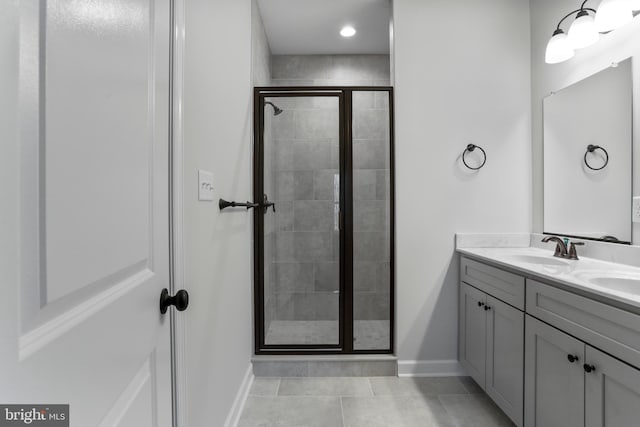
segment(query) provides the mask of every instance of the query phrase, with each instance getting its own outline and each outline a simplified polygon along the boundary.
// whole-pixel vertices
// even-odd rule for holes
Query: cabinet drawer
[[[560,329],[633,365],[640,368],[640,316],[624,310],[547,285],[528,279],[527,284],[526,312]]]
[[[499,269],[464,257],[461,257],[461,281],[471,285],[521,310],[524,310],[525,280],[523,277]]]

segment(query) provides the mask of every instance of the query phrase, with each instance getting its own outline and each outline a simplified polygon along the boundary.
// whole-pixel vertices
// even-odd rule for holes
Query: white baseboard
[[[243,380],[234,400],[232,407],[228,415],[224,425],[226,427],[236,427],[239,421],[252,385],[254,380],[253,368],[250,362]]]
[[[467,375],[464,369],[460,364],[458,360],[398,360],[398,377],[427,377],[450,376],[463,376]]]

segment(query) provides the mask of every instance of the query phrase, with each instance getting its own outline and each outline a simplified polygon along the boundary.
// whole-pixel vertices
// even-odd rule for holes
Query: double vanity
[[[460,255],[459,327],[459,359],[466,371],[486,392],[517,426],[536,427],[624,427],[640,426],[640,267],[580,256],[578,261],[553,256],[555,246],[549,242],[548,248],[534,247],[542,244],[525,247],[465,247],[459,244],[457,250]],[[540,242],[540,236],[531,235],[531,242]]]

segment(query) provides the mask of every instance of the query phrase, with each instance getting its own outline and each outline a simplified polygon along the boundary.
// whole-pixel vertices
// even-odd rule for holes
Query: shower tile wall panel
[[[389,320],[390,314],[390,155],[388,94],[383,92],[353,92],[353,149],[354,247],[354,321]],[[364,349],[359,345],[366,340],[355,331],[355,349]],[[380,342],[381,348],[387,348],[390,343]]]
[[[390,84],[390,64],[388,55],[274,55],[271,60],[272,84],[277,85],[294,85],[298,86],[307,85],[325,86],[348,85],[370,85],[385,86]]]
[[[337,320],[339,307],[339,235],[335,210],[335,181],[339,171],[339,136],[337,98],[314,97],[301,99],[289,98],[271,99],[285,112],[273,118],[272,134],[274,146],[271,159],[277,212],[274,226],[273,253],[269,294],[275,301],[273,320]],[[388,194],[389,177],[388,170],[388,103],[384,96],[373,92],[367,92],[354,99],[354,194],[359,199],[354,202],[355,214],[361,219],[356,222],[354,242],[355,315],[358,320],[387,320],[389,316],[389,230]],[[304,86],[321,85],[389,85],[389,57],[385,55],[312,55],[308,56],[271,56],[272,85]]]

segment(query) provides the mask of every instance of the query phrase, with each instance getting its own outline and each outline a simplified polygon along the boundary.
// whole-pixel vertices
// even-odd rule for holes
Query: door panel
[[[169,122],[169,73],[170,1],[166,0],[103,0],[91,2],[50,1],[20,1],[20,48],[19,103],[20,137],[15,143],[20,150],[20,194],[6,202],[20,209],[21,224],[18,238],[20,250],[20,279],[15,285],[17,306],[4,311],[1,335],[12,337],[3,344],[0,402],[70,404],[71,426],[109,425],[167,426],[171,421],[169,318],[159,314],[158,302],[161,289],[169,286]]]
[[[582,365],[584,360],[584,343],[527,315],[525,324],[525,427],[582,427],[584,423],[584,373]],[[572,363],[568,359],[568,355],[577,356],[578,360]]]
[[[585,427],[636,427],[640,418],[640,371],[590,346],[586,346],[586,363],[595,366],[595,371],[585,374]]]
[[[372,91],[354,91],[352,97],[353,119],[352,133],[353,225],[353,340],[354,350],[381,350],[390,349],[391,343],[390,331],[391,305],[391,251],[392,247],[391,224],[391,193],[390,94],[386,92]]]
[[[523,419],[524,391],[524,313],[490,296],[487,296],[487,305],[491,308],[487,312],[487,348],[486,381],[485,391],[514,422],[518,426],[522,426]]]
[[[486,314],[484,307],[486,300],[486,294],[468,285],[460,283],[460,304],[459,359],[471,377],[484,389],[485,385],[486,359]]]
[[[275,205],[275,209],[259,210],[263,221],[264,261],[264,313],[265,345],[304,346],[320,345],[338,347],[340,343],[340,315],[341,287],[340,270],[341,242],[340,215],[341,183],[340,179],[341,99],[336,94],[328,96],[273,96],[264,98],[263,115],[263,192]]]

